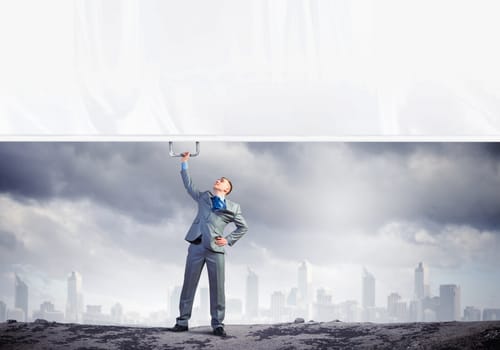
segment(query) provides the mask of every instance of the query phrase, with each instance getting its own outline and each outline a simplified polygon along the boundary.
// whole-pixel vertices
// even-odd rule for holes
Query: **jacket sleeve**
[[[225,237],[228,242],[228,246],[233,246],[248,230],[248,226],[245,219],[242,214],[241,211],[239,204],[238,206],[233,221],[236,225],[236,229],[230,233],[230,234]]]
[[[185,188],[192,198],[196,201],[198,201],[200,197],[201,193],[193,184],[188,169],[181,169],[181,175],[183,182]]]

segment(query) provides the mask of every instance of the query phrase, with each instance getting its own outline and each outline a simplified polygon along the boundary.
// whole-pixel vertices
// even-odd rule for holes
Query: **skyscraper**
[[[297,306],[298,292],[298,288],[294,287],[292,287],[288,295],[286,301],[288,306]]]
[[[258,317],[259,313],[259,282],[258,277],[255,272],[248,268],[248,273],[246,281],[246,298],[245,313],[247,319],[253,319]]]
[[[387,299],[387,311],[388,321],[393,322],[404,322],[408,321],[409,315],[409,311],[408,306],[406,302],[401,300],[401,296],[397,293],[391,293]]]
[[[43,319],[47,321],[54,322],[63,322],[64,320],[64,313],[55,309],[55,305],[49,301],[45,301],[40,305],[40,309],[38,311],[34,311],[33,314],[33,319]]]
[[[111,311],[111,321],[114,323],[121,324],[123,321],[123,308],[121,304],[120,303],[116,303],[112,306]]]
[[[18,308],[24,311],[24,321],[27,322],[28,320],[28,288],[26,284],[21,280],[17,274],[15,276],[15,308]]]
[[[312,301],[313,297],[312,286],[312,272],[311,265],[305,260],[298,266],[298,285],[297,306],[295,310],[297,317],[301,317],[309,320],[312,316]]]
[[[67,284],[67,292],[66,315],[65,319],[67,323],[68,322],[77,323],[82,321],[83,307],[82,282],[82,277],[78,272],[72,271],[71,275],[68,277]]]
[[[478,309],[472,306],[467,306],[464,310],[464,321],[481,321],[481,310]]]
[[[321,289],[318,289],[316,295],[317,295],[316,300],[317,298],[317,303],[321,305],[331,305],[332,303],[332,296],[331,292],[323,288],[319,288]]]
[[[360,320],[361,318],[361,310],[358,305],[358,302],[354,300],[346,300],[348,301],[341,302],[339,305],[339,318],[347,322],[356,322]]]
[[[422,321],[427,322],[433,322],[438,321],[438,317],[440,304],[440,299],[439,295],[434,297],[425,297],[422,301]]]
[[[2,301],[0,301],[0,322],[5,322],[7,319],[7,309],[6,304]]]
[[[102,311],[102,305],[86,305],[86,312],[83,313],[83,323],[88,324],[101,324],[108,323],[109,321],[110,316],[109,315],[105,315]]]
[[[373,275],[366,270],[366,268],[363,268],[362,283],[362,308],[365,309],[375,306],[375,279]]]
[[[461,304],[460,297],[461,299],[460,287],[456,285],[453,284],[449,285],[440,285],[440,299],[439,311],[438,315],[439,321],[456,321],[460,320],[461,308]]]
[[[398,304],[401,300],[401,296],[397,293],[392,293],[388,296],[387,301],[387,307],[388,315],[391,319],[392,320],[397,320],[397,316]]]
[[[330,321],[335,318],[336,308],[332,301],[332,296],[331,292],[321,288],[316,291],[317,298],[316,296],[316,302],[314,310],[314,320],[319,321]]]
[[[272,321],[275,322],[282,322],[284,316],[285,306],[285,294],[279,291],[276,291],[272,294],[271,299],[271,313]]]
[[[16,308],[12,309],[8,309],[7,312],[7,319],[11,319],[15,320],[19,322],[24,322],[26,316],[24,310],[23,310],[19,308]]]
[[[424,298],[425,296],[424,277],[424,269],[423,264],[421,261],[418,266],[415,270],[414,281],[414,295],[416,300],[420,300]]]
[[[312,297],[311,293],[312,293],[312,281],[311,266],[305,259],[300,265],[298,269],[298,282],[299,302],[303,304],[310,304]]]
[[[362,305],[363,321],[374,321],[376,313],[374,312],[375,304],[375,279],[373,275],[366,270],[366,268],[363,268],[362,281]]]
[[[46,301],[40,305],[40,311],[45,312],[53,312],[55,311],[55,307],[54,304],[48,301]]]
[[[489,308],[483,310],[483,321],[493,321],[500,320],[500,309],[495,309]]]
[[[423,299],[420,300],[412,300],[409,302],[408,319],[409,322],[419,322],[423,321]]]

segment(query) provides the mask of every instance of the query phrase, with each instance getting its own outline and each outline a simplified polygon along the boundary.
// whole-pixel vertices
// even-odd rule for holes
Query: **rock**
[[[294,321],[294,323],[297,323],[295,324],[299,323],[303,323],[306,321],[302,318],[296,318]]]
[[[39,324],[48,324],[49,322],[47,320],[43,319],[37,319],[33,322]]]
[[[17,323],[17,321],[12,319],[8,319],[10,320],[7,320],[7,324]]]
[[[387,349],[395,350],[446,349],[466,350],[473,349],[500,349],[500,321],[411,323],[396,323],[384,324],[344,322],[338,323],[332,322],[302,323],[298,317],[297,324],[291,323],[248,325],[225,325],[229,336],[224,339],[212,335],[212,330],[209,325],[190,328],[189,332],[172,333],[166,331],[166,327],[146,327],[110,325],[69,324],[59,323],[54,326],[43,326],[34,322],[19,322],[13,325],[0,321],[0,349],[31,350],[71,350],[82,349],[105,350],[138,349],[183,349],[188,350],[211,349],[266,350],[297,349]]]

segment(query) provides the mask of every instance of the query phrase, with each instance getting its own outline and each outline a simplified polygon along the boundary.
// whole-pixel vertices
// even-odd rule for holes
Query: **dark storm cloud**
[[[37,198],[44,199],[52,196],[52,186],[53,180],[51,177],[53,174],[52,170],[56,164],[57,159],[50,157],[54,150],[58,150],[54,144],[45,144],[44,147],[38,147],[39,144],[23,143],[2,143],[0,146],[0,192],[6,192],[21,198]]]
[[[180,194],[179,186],[171,186],[172,181],[178,181],[177,167],[173,170],[164,144],[138,143],[1,143],[0,148],[0,158],[3,165],[0,170],[0,191],[6,193],[19,200],[33,199],[42,201],[54,198],[76,199],[87,198],[129,214],[139,221],[154,222],[169,217],[177,205],[172,199]]]
[[[231,197],[241,205],[256,238],[263,238],[262,232],[272,230],[284,232],[356,227],[372,232],[389,221],[406,220],[424,223],[471,225],[481,229],[497,229],[500,224],[500,148],[498,143],[410,143],[404,142],[358,143],[286,143],[274,142],[230,143],[226,144],[206,142],[202,146],[202,155],[190,161],[190,168],[194,181],[201,190],[210,189],[214,178],[227,175],[236,187]],[[90,199],[142,222],[155,223],[183,213],[188,221],[197,209],[185,192],[179,174],[179,158],[169,158],[166,143],[1,143],[0,148],[2,166],[0,170],[0,190],[16,198],[46,200],[51,198]]]
[[[481,145],[477,146],[480,147],[482,147],[486,152],[488,154],[497,159],[500,159],[500,142],[496,142],[494,143],[485,143]]]
[[[418,143],[396,142],[354,142],[349,145],[360,157],[370,157],[375,155],[396,154],[403,156],[407,156],[419,149],[424,149],[430,152],[436,152],[442,147],[442,143],[427,142]]]
[[[330,227],[340,226],[344,216],[334,214],[348,205],[359,212],[357,217],[351,217],[352,224],[373,231],[386,222],[396,220],[406,220],[415,221],[427,226],[451,224],[471,225],[480,229],[498,230],[500,223],[500,143],[458,143],[357,142],[348,144],[332,143],[250,143],[248,149],[257,156],[274,155],[273,161],[277,163],[290,190],[288,194],[279,193],[271,187],[266,190],[273,192],[268,198],[280,198],[279,210],[289,214],[289,221],[299,225],[302,217],[303,224],[321,221],[330,223]],[[319,206],[329,206],[332,214],[327,217],[313,215],[319,199]],[[311,210],[297,210],[296,206],[303,206],[302,198],[308,198],[307,203]],[[276,225],[283,225],[283,220],[275,221],[261,211],[259,217],[265,217]],[[318,183],[317,189],[313,186],[303,190],[308,182]]]
[[[481,229],[497,229],[500,224],[500,143],[432,143],[355,143],[350,145],[360,162],[376,159],[390,159],[401,164],[399,177],[406,177],[407,181],[396,180],[395,183],[405,182],[404,186],[393,188],[398,194],[397,198],[392,196],[390,188],[386,189],[389,197],[400,204],[400,211],[404,218],[416,220],[443,223],[470,224]],[[381,182],[383,177],[390,176],[382,169],[373,174],[373,183]],[[432,168],[436,168],[429,177],[423,181],[418,174],[427,171]],[[424,160],[417,166],[413,167],[409,164],[418,157]],[[425,158],[431,159],[426,165]]]
[[[465,142],[449,142],[445,143],[439,142],[420,142],[416,143],[408,142],[353,142],[348,145],[359,155],[369,157],[392,154],[396,154],[402,156],[408,156],[419,151],[431,154],[442,154],[446,156],[463,156],[468,154],[486,159],[496,160],[500,158],[500,142],[489,142],[483,143]]]

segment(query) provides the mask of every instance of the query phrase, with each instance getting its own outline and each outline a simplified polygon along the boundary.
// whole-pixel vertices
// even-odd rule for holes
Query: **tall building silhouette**
[[[472,306],[467,306],[464,310],[464,321],[481,321],[481,310],[478,309]]]
[[[24,321],[27,322],[28,320],[28,287],[20,278],[16,273],[15,278],[15,308],[17,308],[23,310],[24,314]]]
[[[271,299],[271,317],[273,322],[282,322],[285,312],[285,294],[279,291],[276,291],[272,294]]]
[[[397,320],[398,312],[398,304],[401,300],[401,296],[397,293],[392,293],[388,296],[387,301],[387,307],[388,315],[391,319],[392,320]]]
[[[43,319],[50,322],[63,322],[64,320],[64,313],[55,309],[55,305],[49,301],[45,301],[40,305],[40,309],[37,311],[33,311],[33,319]]]
[[[248,268],[248,273],[246,281],[246,295],[245,314],[247,319],[256,319],[259,315],[259,282],[258,277],[255,272]]]
[[[339,318],[344,321],[347,322],[354,322],[359,321],[361,317],[360,312],[361,314],[361,310],[358,305],[358,301],[352,300],[346,300],[348,301],[341,302],[339,305]]]
[[[67,293],[66,314],[65,318],[66,322],[77,323],[82,322],[83,310],[82,280],[82,276],[76,271],[72,271],[71,275],[67,278]]]
[[[419,322],[423,321],[423,299],[420,300],[412,300],[409,302],[408,319],[409,322]]]
[[[439,321],[456,321],[460,320],[461,308],[461,296],[460,287],[451,283],[450,285],[440,285],[439,310],[438,315]]]
[[[363,268],[362,283],[362,308],[365,309],[375,306],[375,279],[373,275],[366,270],[366,268]]]
[[[298,290],[297,301],[296,316],[305,318],[310,319],[312,315],[311,314],[313,294],[312,287],[312,269],[310,263],[304,259],[298,268]]]
[[[6,304],[2,301],[0,301],[0,322],[5,322],[7,319],[7,309]]]
[[[495,309],[489,308],[483,310],[483,321],[496,321],[500,320],[500,309]]]
[[[88,324],[101,324],[108,323],[109,321],[110,316],[109,315],[105,315],[102,311],[102,305],[86,305],[86,312],[83,313],[83,323]]]
[[[374,320],[375,316],[374,310],[375,306],[375,279],[373,275],[366,270],[366,268],[363,268],[362,279],[362,303],[363,321],[369,321]]]
[[[299,291],[300,290],[296,287],[292,287],[292,288],[288,294],[288,295],[286,298],[286,304],[290,306],[297,306],[297,302]]]
[[[11,319],[15,320],[19,322],[24,322],[25,318],[25,311],[19,308],[15,308],[13,309],[8,309],[7,312],[7,319]]]
[[[401,296],[397,293],[391,293],[387,299],[387,317],[390,322],[404,322],[408,321],[409,315],[409,311],[408,306],[406,302],[402,300]],[[410,306],[411,308],[411,303]]]
[[[424,272],[424,267],[422,262],[420,262],[418,266],[415,270],[414,281],[414,295],[416,300],[420,300],[424,298],[425,296],[425,288],[424,284],[425,279]]]
[[[114,323],[120,324],[123,323],[123,308],[121,304],[120,303],[116,303],[112,306],[111,311],[111,321]]]
[[[330,321],[335,318],[336,308],[332,301],[332,295],[330,291],[323,289],[325,288],[319,288],[316,293],[316,302],[314,310],[314,320],[319,321]]]
[[[297,306],[298,298],[298,288],[294,287],[292,287],[287,297],[287,299],[286,301],[288,306]]]

